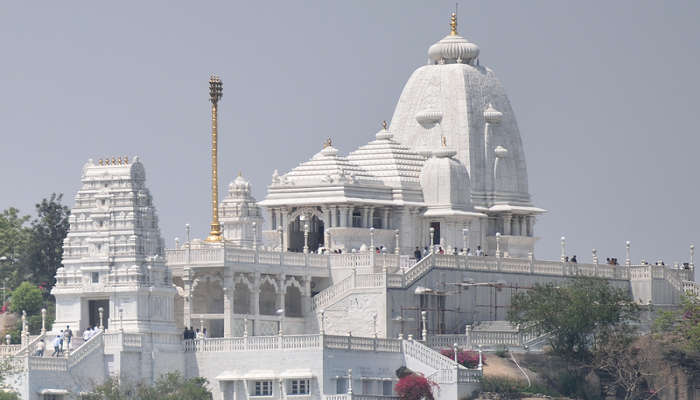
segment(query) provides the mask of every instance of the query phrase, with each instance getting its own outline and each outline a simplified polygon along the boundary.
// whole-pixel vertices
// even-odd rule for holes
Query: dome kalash
[[[491,69],[480,63],[480,47],[457,33],[457,18],[453,13],[448,34],[428,49],[428,64],[418,68],[409,78],[398,100],[391,123],[385,124],[372,141],[345,156],[328,139],[318,153],[286,174],[275,172],[266,198],[259,204],[268,210],[270,224],[263,233],[266,242],[275,247],[283,246],[286,250],[303,251],[307,234],[309,251],[326,250],[347,252],[372,246],[411,255],[415,249],[438,244],[445,252],[458,252],[479,247],[487,254],[496,253],[496,233],[500,233],[500,252],[515,257],[525,257],[533,249],[536,239],[534,233],[535,217],[546,211],[533,206],[528,190],[527,171],[521,138],[514,114],[504,88]]]

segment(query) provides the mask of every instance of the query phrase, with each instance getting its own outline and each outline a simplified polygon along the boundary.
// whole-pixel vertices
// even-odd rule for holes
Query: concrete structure
[[[50,332],[31,338],[25,330],[21,348],[9,346],[0,349],[17,367],[9,382],[27,399],[67,399],[86,391],[113,374],[124,380],[151,382],[167,370],[208,378],[216,399],[278,399],[377,400],[394,398],[395,370],[404,365],[440,384],[439,400],[462,399],[478,388],[482,368],[466,369],[435,350],[457,347],[478,350],[506,346],[514,350],[542,348],[545,336],[528,334],[503,322],[512,295],[537,283],[562,282],[577,275],[597,276],[629,291],[637,303],[673,307],[685,290],[700,295],[700,288],[692,282],[694,249],[686,266],[634,264],[628,255],[624,265],[600,265],[594,250],[591,264],[569,262],[563,237],[560,261],[538,261],[534,254],[536,217],[545,211],[531,204],[521,138],[505,92],[491,70],[479,64],[479,47],[458,35],[454,16],[451,33],[428,50],[429,64],[415,70],[400,97],[390,127],[385,123],[372,141],[343,157],[328,138],[320,152],[285,174],[274,173],[265,199],[259,203],[250,195],[250,184],[240,175],[232,183],[219,209],[217,182],[216,110],[222,95],[222,80],[212,76],[212,226],[207,240],[188,238],[171,249],[164,249],[153,201],[145,185],[145,171],[138,158],[88,161],[83,170],[83,186],[76,195],[63,260],[53,292],[57,299],[56,322]],[[38,341],[52,338],[68,324],[76,334],[96,325],[99,332],[84,342],[76,340],[67,355],[53,358],[33,356]],[[200,338],[183,341],[181,333],[185,327],[197,328]],[[263,207],[268,218],[264,229]]]

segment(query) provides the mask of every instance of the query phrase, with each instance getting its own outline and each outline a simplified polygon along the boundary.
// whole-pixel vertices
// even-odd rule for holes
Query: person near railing
[[[53,342],[54,352],[51,356],[57,357],[59,356],[61,352],[61,347],[62,337],[59,333],[54,339]]]
[[[38,357],[43,357],[45,349],[45,343],[44,339],[41,339],[39,343],[37,344],[36,351],[34,355]]]

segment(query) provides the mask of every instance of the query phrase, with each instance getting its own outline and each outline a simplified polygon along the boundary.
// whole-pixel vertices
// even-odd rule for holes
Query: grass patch
[[[534,382],[528,387],[527,382],[510,378],[496,376],[492,377],[484,376],[482,379],[482,392],[493,392],[507,395],[520,397],[523,395],[538,394],[542,394],[550,396],[560,396],[557,392],[540,383]]]

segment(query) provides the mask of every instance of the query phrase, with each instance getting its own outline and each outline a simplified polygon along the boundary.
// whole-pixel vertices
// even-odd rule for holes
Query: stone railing
[[[389,339],[345,336],[322,335],[315,334],[311,335],[254,336],[227,338],[215,338],[188,340],[184,341],[184,352],[225,352],[270,350],[274,351],[283,350],[334,349],[360,351],[401,352],[401,342],[397,339]]]
[[[417,360],[421,363],[435,370],[434,372],[428,375],[428,378],[439,384],[448,383],[465,383],[480,382],[482,374],[482,369],[468,369],[449,358],[415,340],[402,340],[404,354]]]
[[[15,353],[15,356],[20,357],[29,356],[27,355],[32,355],[36,352],[36,348],[38,344],[41,340],[46,338],[45,334],[40,334],[32,339],[26,346],[22,346],[20,350]],[[48,343],[46,345],[48,348]]]
[[[17,344],[13,344],[9,345],[0,345],[0,357],[4,357],[11,356],[15,355],[17,352],[21,350],[21,345]]]
[[[450,334],[428,335],[426,342],[427,347],[438,350],[445,349],[452,349],[455,344],[461,349],[465,349],[472,350],[476,348],[490,349],[509,348],[527,348],[537,347],[545,343],[549,335],[527,330],[515,331],[482,331],[468,330],[466,334]]]
[[[115,333],[103,333],[104,344],[105,348],[114,348],[130,350],[134,350],[139,351],[142,347],[142,335],[140,334],[119,332]]]
[[[325,395],[323,396],[324,400],[397,400],[400,398],[397,396],[371,395],[365,394],[357,394],[353,393],[351,394],[339,394]]]
[[[100,331],[72,352],[66,356],[60,357],[40,357],[28,356],[28,366],[29,370],[56,371],[67,371],[71,368],[79,363],[86,357],[95,351],[103,348],[104,341],[103,338],[103,332]]]
[[[354,289],[369,289],[386,287],[386,275],[382,273],[364,274],[353,273],[339,282],[323,290],[315,296],[313,298],[312,308],[315,310],[320,310],[329,305],[342,298]]]

